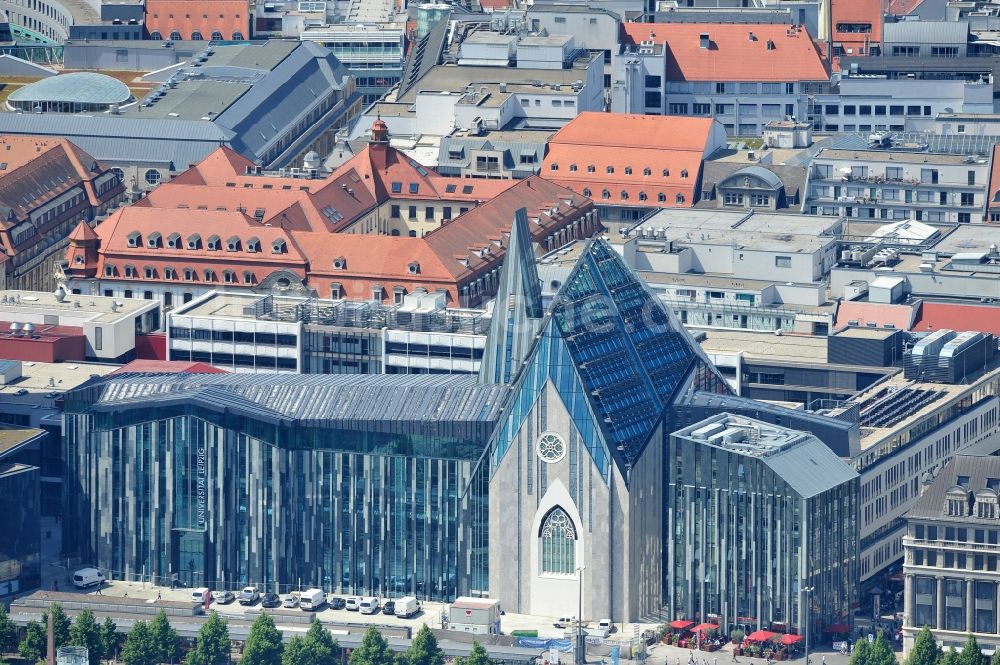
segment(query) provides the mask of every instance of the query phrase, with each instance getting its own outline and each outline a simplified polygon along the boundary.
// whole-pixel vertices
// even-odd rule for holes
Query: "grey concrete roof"
[[[950,21],[909,21],[887,22],[883,25],[882,44],[895,43],[939,45],[943,44],[964,44],[968,41],[969,27],[968,22]]]
[[[75,72],[42,79],[14,91],[7,98],[12,102],[73,102],[91,104],[125,104],[131,97],[131,93],[127,85],[112,77],[94,72]]]

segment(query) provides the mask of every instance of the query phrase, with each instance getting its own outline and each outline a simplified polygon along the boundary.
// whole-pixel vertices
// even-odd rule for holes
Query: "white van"
[[[575,627],[577,622],[575,617],[571,616],[561,616],[554,622],[553,627],[563,629]]]
[[[316,611],[323,607],[326,603],[325,593],[319,589],[312,588],[302,592],[299,598],[299,608],[305,611]]]
[[[346,598],[345,605],[345,609],[348,611],[358,611],[360,603],[362,599],[356,596],[350,596]]]
[[[394,614],[402,618],[407,618],[414,615],[419,611],[420,607],[419,601],[414,596],[407,596],[398,599],[395,601]]]
[[[207,597],[208,602],[211,602],[212,596],[212,591],[208,588],[203,587],[192,590],[191,597],[191,601],[200,605],[204,605]]]
[[[358,607],[361,614],[369,615],[374,614],[379,610],[380,605],[378,599],[373,597],[365,597],[360,602]]]
[[[73,585],[79,588],[88,588],[97,585],[102,585],[107,580],[102,573],[96,568],[83,568],[75,572],[73,578]]]

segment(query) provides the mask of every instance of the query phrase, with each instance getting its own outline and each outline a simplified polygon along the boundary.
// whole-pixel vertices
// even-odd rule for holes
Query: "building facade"
[[[667,534],[669,564],[664,572],[670,617],[717,623],[725,636],[733,626],[784,624],[795,634],[816,633],[831,624],[848,621],[857,598],[856,575],[858,474],[816,437],[748,418],[722,413],[672,433],[669,446]]]
[[[998,556],[1000,552],[1000,532],[997,521],[1000,517],[1000,457],[962,454],[943,465],[935,477],[928,475],[922,483],[920,497],[906,516],[906,532],[904,536],[904,620],[903,629],[904,651],[911,649],[917,633],[924,627],[930,628],[938,644],[943,648],[960,647],[970,633],[974,634],[984,650],[990,652],[1000,648],[998,616]]]

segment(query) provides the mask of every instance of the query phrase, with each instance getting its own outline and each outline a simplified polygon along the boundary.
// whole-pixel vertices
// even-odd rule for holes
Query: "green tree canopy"
[[[865,665],[897,665],[897,660],[891,646],[888,641],[883,631],[879,631],[875,640],[868,651],[867,659]]]
[[[56,650],[65,645],[70,643],[71,633],[71,621],[59,603],[53,603],[50,607],[53,617],[53,621],[54,643]],[[47,636],[48,616],[48,612],[42,614],[42,624]]]
[[[195,648],[188,653],[185,663],[189,665],[229,665],[231,651],[229,634],[226,622],[220,618],[217,612],[212,611],[208,618],[202,626],[197,637]]]
[[[940,661],[940,665],[958,665],[959,659],[958,661],[959,656],[957,652],[953,646],[944,653]]]
[[[136,621],[126,637],[122,653],[122,657],[126,665],[156,665],[156,651],[148,625],[145,621]]]
[[[71,628],[70,643],[75,646],[86,647],[88,651],[88,661],[90,665],[99,665],[103,655],[103,645],[101,628],[97,622],[92,611],[88,608],[83,610],[76,618]]]
[[[117,631],[117,625],[110,617],[106,617],[101,627],[102,658],[108,660],[115,657],[120,643],[120,637]]]
[[[281,633],[276,628],[271,616],[262,612],[257,618],[252,626],[246,642],[242,657],[240,661],[241,665],[281,665],[283,647]]]
[[[443,652],[440,648],[434,635],[425,623],[418,632],[406,653],[406,659],[409,665],[444,665],[444,656]]]
[[[177,633],[171,626],[165,611],[161,607],[149,625],[150,636],[156,654],[157,662],[162,663],[172,663],[177,656],[178,638]]]
[[[485,649],[481,644],[474,640],[470,655],[463,661],[464,665],[491,665],[491,662]]]
[[[47,640],[46,629],[38,622],[31,621],[27,625],[24,639],[20,642],[18,650],[20,655],[29,661],[36,662],[44,657],[47,647]]]
[[[869,665],[869,654],[873,645],[869,643],[866,639],[859,639],[855,645],[849,661],[849,665]]]
[[[942,658],[942,653],[940,648],[937,644],[929,628],[925,626],[916,636],[913,647],[905,662],[905,665],[938,665],[938,661]]]
[[[305,636],[293,638],[284,651],[281,661],[282,665],[333,665],[340,662],[340,649],[339,645],[329,632],[318,621],[314,620]]]
[[[352,652],[349,661],[349,665],[393,665],[395,659],[386,641],[373,625],[367,629],[359,647]]]
[[[14,651],[18,644],[17,639],[17,627],[7,612],[3,603],[0,603],[0,654]]]
[[[974,635],[970,633],[967,638],[966,642],[963,647],[963,651],[957,656],[959,665],[983,665],[983,654]]]

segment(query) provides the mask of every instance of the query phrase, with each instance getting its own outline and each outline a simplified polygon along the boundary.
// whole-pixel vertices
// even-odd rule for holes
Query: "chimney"
[[[51,604],[48,611],[47,634],[47,665],[56,665],[56,659],[54,637],[54,613]]]
[[[700,33],[699,38],[699,44],[700,48],[705,49],[710,49],[710,38],[708,33]]]
[[[769,39],[766,44],[767,48],[767,50],[775,50],[776,47],[774,42],[773,41]]]
[[[757,40],[753,32],[751,30],[748,34],[748,41],[753,42]]]

